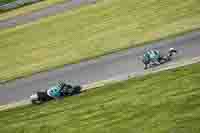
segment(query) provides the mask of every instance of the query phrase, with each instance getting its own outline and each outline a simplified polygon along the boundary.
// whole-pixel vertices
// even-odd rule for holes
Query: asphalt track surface
[[[65,12],[72,9],[81,6],[79,5],[93,4],[97,1],[95,0],[72,0],[70,1],[62,2],[48,7],[46,8],[41,9],[33,12],[29,14],[21,15],[13,17],[8,19],[2,20],[0,20],[0,30],[6,29],[10,28],[15,27],[18,25],[21,25],[36,21],[42,18],[43,18]]]
[[[99,81],[108,79],[118,77],[122,75],[133,73],[137,74],[138,73],[145,73],[141,60],[141,56],[143,55],[144,50],[151,48],[155,48],[161,51],[161,53],[166,53],[171,46],[179,50],[179,52],[171,62],[176,62],[184,59],[191,59],[195,57],[200,57],[200,31],[193,31],[195,32],[188,33],[182,36],[177,37],[173,39],[164,40],[152,43],[141,47],[133,48],[115,53],[103,56],[99,58],[82,62],[78,64],[67,65],[62,68],[50,71],[36,74],[29,77],[19,79],[9,82],[0,85],[0,105],[8,104],[9,103],[26,99],[35,91],[45,89],[55,84],[60,80],[64,80],[73,84],[81,84],[81,85],[93,83]],[[164,63],[162,67],[166,67]]]

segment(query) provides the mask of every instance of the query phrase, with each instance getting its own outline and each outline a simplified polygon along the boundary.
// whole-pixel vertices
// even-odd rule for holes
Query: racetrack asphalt
[[[135,48],[131,48],[126,50],[124,50],[111,54],[100,57],[99,58],[81,62],[78,64],[67,65],[62,68],[56,69],[51,71],[39,73],[28,77],[14,80],[0,85],[0,105],[8,104],[15,101],[19,101],[27,98],[35,91],[45,89],[55,84],[60,80],[64,80],[70,83],[75,84],[79,84],[83,85],[93,83],[99,81],[117,77],[128,74],[133,73],[137,74],[145,73],[143,65],[141,61],[141,57],[143,54],[144,50],[151,48],[155,48],[161,51],[161,53],[166,53],[170,47],[176,48],[179,52],[171,62],[178,62],[178,61],[191,59],[195,57],[200,57],[200,31],[194,31],[175,38],[163,40],[151,43],[147,45]],[[162,67],[166,67],[164,63]]]
[[[68,1],[68,0],[65,2],[58,3],[42,9],[26,14],[13,17],[4,20],[0,20],[0,30],[6,29],[10,28],[15,27],[18,25],[21,25],[36,21],[42,18],[49,17],[47,16],[52,16],[72,9],[81,5],[92,4],[96,2],[96,0],[74,0]]]

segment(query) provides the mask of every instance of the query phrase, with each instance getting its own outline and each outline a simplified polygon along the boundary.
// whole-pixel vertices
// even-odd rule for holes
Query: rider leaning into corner
[[[49,88],[44,91],[39,91],[35,94],[31,95],[30,99],[33,104],[38,104],[42,103],[55,99],[60,99],[65,97],[66,96],[70,96],[78,94],[81,92],[81,86],[79,85],[73,86],[69,84],[67,84],[64,82],[60,81],[59,83],[58,81],[58,84]]]
[[[168,52],[168,55],[166,56],[162,56],[159,51],[155,49],[151,49],[144,52],[143,58],[143,62],[145,65],[145,69],[147,69],[147,65],[151,63],[155,64],[160,65],[162,60],[165,60],[166,61],[170,59],[170,57],[174,54],[172,53],[177,53],[177,50],[173,48],[170,48]]]
[[[66,87],[70,88],[73,86],[69,85],[68,85],[62,82],[61,82],[56,86],[52,87],[48,89],[47,89],[45,93],[43,92],[38,92],[38,97],[39,95],[40,100],[47,99],[45,100],[57,99],[63,97],[65,95],[64,88]]]

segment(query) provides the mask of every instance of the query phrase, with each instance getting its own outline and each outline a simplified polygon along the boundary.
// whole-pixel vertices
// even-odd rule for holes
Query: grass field
[[[16,0],[0,0],[0,3],[7,3],[15,1]]]
[[[60,133],[64,132],[71,133],[78,133],[82,132],[87,133],[119,133],[123,132],[130,133],[136,132],[137,133],[200,133],[200,127],[199,125],[200,121],[200,76],[200,63],[176,69],[142,77],[115,84],[111,84],[104,87],[91,90],[78,96],[71,97],[67,98],[63,101],[52,102],[52,103],[41,106],[29,106],[0,112],[0,132],[5,133]]]
[[[84,6],[79,9],[75,9],[66,13],[44,19],[38,22],[31,24],[0,32],[0,58],[1,62],[0,67],[0,81],[4,81],[31,74],[37,72],[62,66],[69,63],[77,62],[81,60],[102,55],[108,53],[125,48],[134,47],[149,41],[154,40],[176,34],[182,32],[200,27],[200,10],[199,6],[200,2],[199,0],[189,0],[182,2],[182,0],[166,0],[162,1],[156,0],[146,0],[142,2],[139,0],[126,0],[126,2],[119,0],[111,0],[107,1],[101,0],[94,5]]]
[[[43,1],[29,5],[24,6],[16,9],[10,10],[6,12],[0,12],[0,20],[4,20],[9,18],[14,17],[18,15],[22,15],[32,13],[30,12],[36,11],[38,10],[49,6],[60,2],[67,1],[65,0],[43,0]],[[2,0],[4,1],[8,1],[8,0]],[[14,0],[10,0],[9,1],[13,1]]]

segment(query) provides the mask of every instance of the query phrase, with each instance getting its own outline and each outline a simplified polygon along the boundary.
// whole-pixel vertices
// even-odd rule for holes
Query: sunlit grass
[[[162,1],[158,0],[146,0],[142,2],[139,0],[126,0],[126,2],[119,0],[111,0],[107,1],[101,0],[96,4],[88,6],[83,6],[82,8],[73,10],[59,15],[47,18],[37,22],[5,31],[0,32],[0,58],[1,62],[0,67],[0,81],[8,80],[38,72],[62,66],[66,64],[102,55],[122,49],[137,46],[149,41],[158,39],[200,27],[200,7],[199,9],[200,1],[198,0],[187,0],[183,2],[182,0],[166,0]]]

